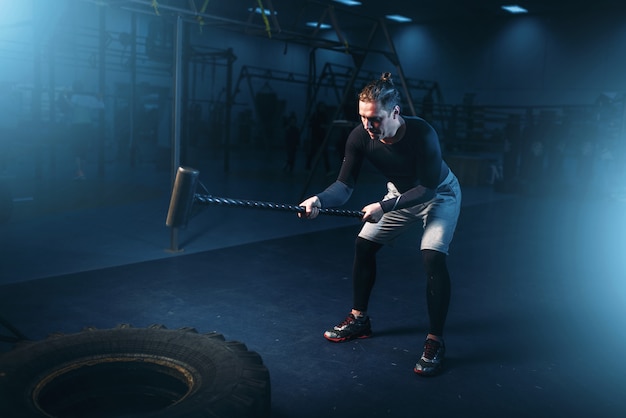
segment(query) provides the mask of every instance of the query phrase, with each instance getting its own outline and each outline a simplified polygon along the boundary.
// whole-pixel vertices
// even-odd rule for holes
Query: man
[[[414,367],[415,374],[429,376],[440,372],[445,352],[443,334],[450,298],[450,281],[446,259],[460,211],[461,192],[458,180],[442,159],[438,135],[423,118],[400,116],[400,94],[394,86],[390,73],[384,73],[380,79],[370,82],[359,94],[358,108],[361,124],[351,131],[347,140],[344,159],[337,180],[322,192],[300,203],[307,209],[297,216],[313,219],[319,214],[319,208],[341,206],[350,198],[363,162],[367,158],[387,179],[388,192],[381,201],[369,204],[362,209],[364,224],[356,239],[353,269],[353,307],[345,320],[323,334],[326,339],[335,343],[369,337],[371,333],[370,321],[367,314],[369,298],[376,279],[376,254],[383,245],[390,243],[415,222],[423,222],[420,250],[427,278],[427,304],[430,323],[422,355]]]

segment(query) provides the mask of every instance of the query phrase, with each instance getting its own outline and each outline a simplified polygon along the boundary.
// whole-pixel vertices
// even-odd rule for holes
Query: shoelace
[[[427,359],[432,360],[436,355],[441,345],[440,343],[434,340],[428,339],[425,344],[423,356]]]
[[[349,314],[343,322],[338,325],[337,324],[337,328],[342,328],[356,321],[356,318],[351,314]]]

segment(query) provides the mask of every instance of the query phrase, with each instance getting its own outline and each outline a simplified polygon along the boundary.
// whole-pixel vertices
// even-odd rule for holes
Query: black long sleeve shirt
[[[433,198],[437,187],[449,173],[449,168],[442,158],[438,135],[434,129],[422,118],[403,116],[406,126],[405,134],[400,140],[392,144],[386,144],[378,140],[372,139],[362,125],[355,127],[349,135],[346,143],[345,156],[337,180],[318,196],[323,207],[334,207],[344,205],[351,195],[359,176],[363,163],[366,159],[385,176],[388,181],[393,183],[401,194],[398,198],[380,202],[384,212],[411,207],[425,202]]]

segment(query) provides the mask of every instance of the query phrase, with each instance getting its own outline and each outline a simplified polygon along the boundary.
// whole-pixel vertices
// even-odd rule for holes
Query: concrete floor
[[[623,202],[501,194],[486,186],[465,187],[463,211],[449,259],[454,294],[447,326],[448,363],[444,374],[434,379],[423,379],[411,373],[427,329],[420,264],[397,261],[415,260],[416,244],[408,239],[380,253],[380,277],[370,305],[375,337],[342,344],[330,344],[321,337],[323,330],[342,319],[349,307],[352,243],[359,226],[358,220],[328,216],[307,222],[287,213],[223,207],[204,207],[178,235],[177,244],[184,251],[172,252],[172,236],[164,221],[169,200],[170,173],[149,165],[133,168],[111,166],[104,178],[76,182],[60,175],[38,179],[7,176],[23,195],[16,195],[13,218],[1,226],[0,315],[31,339],[42,339],[52,332],[73,333],[88,325],[106,329],[125,322],[142,328],[156,322],[171,328],[193,326],[202,332],[217,331],[230,340],[241,341],[261,355],[271,374],[273,417],[413,417],[421,414],[438,417],[585,417],[620,417],[626,415],[626,402],[621,395],[626,368],[621,358],[626,342],[619,324],[625,313],[624,261],[619,229],[625,227]],[[273,154],[249,155],[234,157],[228,174],[223,171],[219,156],[199,166],[202,181],[213,195],[297,204],[309,174],[302,170],[289,177],[282,170],[282,156]],[[367,172],[347,208],[357,209],[382,195],[385,186],[375,174]],[[320,174],[314,176],[310,192],[317,191],[334,178]]]

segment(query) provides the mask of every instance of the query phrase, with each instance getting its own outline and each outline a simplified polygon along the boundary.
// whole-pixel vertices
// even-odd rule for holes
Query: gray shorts
[[[445,180],[437,187],[435,197],[430,201],[408,208],[389,212],[384,215],[378,223],[365,223],[358,236],[380,244],[390,244],[417,221],[422,221],[423,232],[421,236],[420,250],[426,249],[435,250],[447,254],[452,240],[460,212],[462,195],[459,182],[451,170]],[[387,185],[388,191],[383,200],[395,198],[400,195],[394,184],[390,182]]]

